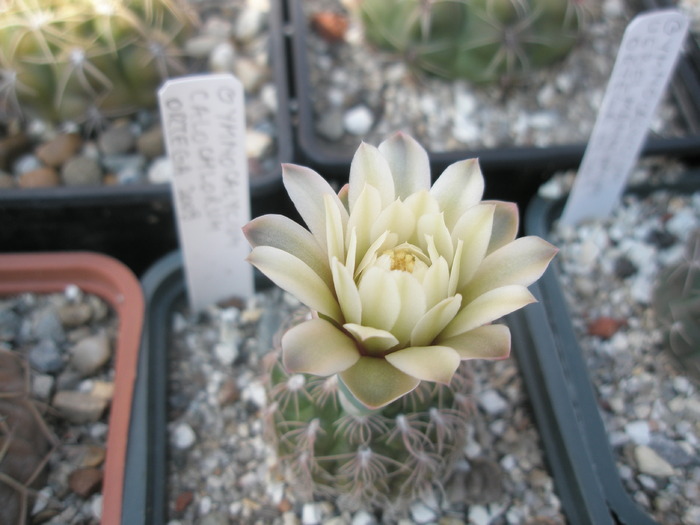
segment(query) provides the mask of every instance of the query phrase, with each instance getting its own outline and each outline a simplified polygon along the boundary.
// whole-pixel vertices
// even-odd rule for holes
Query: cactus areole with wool
[[[540,277],[557,251],[551,244],[535,236],[516,238],[518,227],[517,205],[508,202],[482,201],[484,181],[476,158],[450,164],[432,186],[428,154],[413,138],[399,132],[376,147],[363,142],[352,159],[349,181],[338,193],[316,171],[295,165],[284,165],[284,185],[309,230],[281,215],[268,215],[256,218],[243,228],[252,247],[248,260],[281,288],[295,296],[315,313],[312,317],[288,330],[282,338],[282,362],[288,372],[327,377],[337,375],[342,396],[361,409],[378,410],[416,389],[421,382],[449,384],[461,361],[473,359],[501,359],[510,355],[509,327],[492,322],[536,300],[526,288]]]

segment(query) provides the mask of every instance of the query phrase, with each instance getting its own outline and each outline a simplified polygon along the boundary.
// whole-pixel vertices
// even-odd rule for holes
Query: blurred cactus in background
[[[116,116],[155,106],[157,88],[166,77],[186,73],[183,53],[180,44],[197,23],[196,15],[180,0],[0,0],[0,120],[7,120],[22,114],[54,122],[71,121],[81,122],[97,116]]]
[[[653,297],[653,308],[659,321],[666,331],[667,337],[667,345],[679,363],[681,370],[700,382],[700,231],[696,231],[689,238],[686,257],[679,263],[666,269],[659,275]]]
[[[584,12],[584,0],[354,0],[362,22],[367,39],[378,46],[399,52],[413,65],[427,72],[449,79],[465,79],[476,83],[507,82],[561,59],[572,49],[578,39]]]

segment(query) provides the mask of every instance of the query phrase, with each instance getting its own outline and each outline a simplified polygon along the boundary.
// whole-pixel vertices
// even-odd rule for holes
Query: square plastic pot
[[[113,256],[125,263],[139,275],[158,259],[178,246],[170,184],[136,184],[131,185],[88,187],[65,187],[22,189],[0,189],[0,252],[26,252],[64,250],[89,250]],[[269,32],[270,36],[270,63],[275,84],[277,109],[275,127],[277,135],[274,168],[251,179],[250,190],[253,209],[268,207],[270,202],[278,199],[277,192],[282,189],[280,164],[291,160],[293,155],[292,134],[289,111],[289,86],[285,45],[282,28],[282,7],[280,2],[270,2]]]
[[[126,470],[125,500],[131,503],[124,510],[122,525],[162,525],[167,522],[167,378],[163,372],[167,364],[171,317],[176,308],[187,301],[181,252],[172,252],[157,262],[142,276],[142,284],[147,303],[139,370],[145,371],[139,378],[136,386]],[[566,394],[567,389],[562,363],[558,358],[548,359],[554,345],[542,305],[534,303],[516,315],[512,314],[505,319],[513,335],[513,356],[516,360],[536,416],[537,429],[541,437],[545,455],[564,514],[572,525],[611,525],[615,523],[610,513],[601,487],[596,477],[583,436],[574,422],[573,398]],[[259,287],[269,285],[268,281],[258,280]]]
[[[478,157],[482,168],[487,177],[487,192],[525,206],[541,184],[554,171],[574,168],[579,165],[586,147],[585,142],[544,147],[508,146],[440,152],[429,151],[433,176],[437,175],[451,163],[468,158]],[[317,170],[324,176],[342,181],[347,181],[352,153],[335,146],[319,137],[315,130],[312,99],[314,87],[311,81],[310,58],[307,51],[310,23],[303,9],[303,0],[287,0],[290,32],[289,40],[293,86],[291,90],[292,98],[296,103],[296,143],[299,155],[304,163]],[[676,76],[670,88],[688,130],[688,136],[669,138],[648,138],[643,151],[644,155],[671,154],[682,157],[697,157],[700,153],[700,86],[688,75],[689,64],[685,57],[681,57]],[[648,3],[644,9],[656,7]]]
[[[121,523],[125,474],[125,464],[131,419],[131,408],[135,382],[138,374],[138,356],[143,321],[144,301],[140,283],[129,269],[117,260],[101,254],[82,252],[66,252],[62,253],[8,254],[0,255],[0,295],[11,295],[25,292],[42,293],[62,292],[68,285],[76,285],[84,292],[99,296],[113,308],[119,320],[114,357],[114,395],[111,405],[109,417],[102,492],[102,525],[117,525]]]
[[[537,307],[517,316],[519,325],[527,332],[536,335],[532,348],[534,359],[528,366],[533,369],[528,382],[531,397],[541,396],[545,402],[540,406],[534,406],[537,418],[547,418],[551,436],[564,444],[565,439],[555,437],[575,434],[580,444],[580,457],[570,464],[576,475],[589,476],[593,474],[610,514],[615,516],[617,523],[628,525],[650,525],[658,523],[634,501],[623,485],[605,425],[598,407],[597,397],[570,315],[556,264],[552,263],[533,290],[539,301]],[[565,197],[555,200],[536,196],[527,209],[525,220],[525,234],[549,238],[553,223],[559,218],[565,203]],[[700,187],[700,171],[689,172],[680,182],[660,188],[682,192],[698,191]],[[660,187],[646,186],[628,190],[642,195]],[[546,417],[547,412],[553,412],[553,417]]]

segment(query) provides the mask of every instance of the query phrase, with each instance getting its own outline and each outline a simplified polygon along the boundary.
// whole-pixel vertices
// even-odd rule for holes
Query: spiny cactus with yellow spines
[[[68,120],[81,122],[95,115],[116,116],[155,106],[157,88],[169,76],[186,73],[182,42],[198,22],[196,16],[183,0],[76,0],[69,2],[58,0],[4,0],[0,5],[0,119],[11,119],[19,114],[33,116],[57,123]]]
[[[354,4],[362,21],[367,39],[378,46],[401,53],[414,66],[432,74],[450,79],[464,79],[477,83],[489,83],[497,81],[510,81],[563,58],[577,42],[584,16],[584,0],[357,0]]]

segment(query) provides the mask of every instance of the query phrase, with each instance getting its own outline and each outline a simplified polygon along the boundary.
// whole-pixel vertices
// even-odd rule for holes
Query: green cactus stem
[[[700,381],[700,231],[696,231],[689,237],[686,256],[681,262],[666,269],[659,275],[653,296],[653,307],[658,320],[664,328],[667,336],[667,346],[677,360],[681,370],[693,377],[696,381]]]
[[[474,406],[470,397],[472,379],[468,363],[463,363],[449,385],[422,382],[413,392],[379,410],[369,410],[357,403],[335,375],[327,378],[286,372],[280,360],[275,359],[270,371],[268,387],[269,407],[266,413],[266,430],[269,440],[276,445],[281,462],[289,470],[285,473],[304,498],[327,497],[337,501],[340,508],[354,511],[360,508],[382,510],[385,516],[397,515],[405,511],[408,505],[431,491],[442,487],[462,453],[467,428],[466,423]]]
[[[0,5],[0,120],[8,120],[20,114],[33,116],[57,123],[69,120],[83,122],[96,112],[108,116],[116,116],[155,106],[157,88],[168,76],[186,73],[182,43],[197,22],[195,15],[182,0],[81,0],[70,2],[58,0],[7,0]]]
[[[562,59],[572,49],[578,40],[583,18],[584,4],[583,0],[359,0],[358,7],[367,39],[375,45],[401,53],[414,66],[429,73],[449,79],[464,79],[477,83],[508,82]]]

